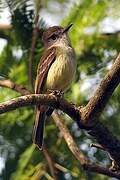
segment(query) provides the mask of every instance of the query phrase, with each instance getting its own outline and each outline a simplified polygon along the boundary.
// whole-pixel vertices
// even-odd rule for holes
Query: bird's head
[[[62,42],[67,44],[71,43],[69,41],[68,35],[67,34],[72,25],[71,23],[70,25],[64,28],[60,26],[56,26],[50,27],[44,31],[43,35],[43,39],[42,37],[44,44],[44,46],[48,48],[49,47],[56,44],[61,42],[62,44]]]

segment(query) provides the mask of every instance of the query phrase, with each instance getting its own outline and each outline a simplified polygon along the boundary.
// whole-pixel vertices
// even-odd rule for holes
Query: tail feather
[[[46,116],[46,111],[44,110],[45,109],[40,107],[39,110],[37,107],[36,118],[33,129],[33,143],[37,145],[41,150],[43,145],[44,132],[44,128]]]

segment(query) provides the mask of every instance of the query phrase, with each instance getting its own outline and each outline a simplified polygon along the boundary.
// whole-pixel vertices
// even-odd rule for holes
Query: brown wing
[[[51,48],[48,50],[46,50],[42,57],[38,66],[37,75],[35,85],[35,93],[37,94],[41,93],[44,86],[44,82],[46,78],[48,71],[51,65],[54,61],[56,56],[56,50],[55,48]],[[38,145],[37,146],[41,149],[42,149],[43,141],[44,126],[45,122],[46,112],[48,108],[43,106],[37,106],[36,109],[36,119],[34,123],[33,134],[33,143]]]
[[[47,75],[49,69],[51,65],[54,61],[56,56],[56,48],[51,48],[47,50],[46,50],[42,57],[38,66],[37,73],[37,75],[35,85],[35,93],[37,94],[41,93],[42,90],[44,85],[44,81]]]

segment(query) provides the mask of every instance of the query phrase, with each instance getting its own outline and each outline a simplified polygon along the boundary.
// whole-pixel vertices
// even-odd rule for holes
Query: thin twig
[[[10,24],[0,24],[0,31],[3,30],[7,31],[5,30],[11,30],[12,29],[12,25]]]
[[[47,159],[48,164],[51,174],[54,179],[55,180],[59,179],[57,177],[57,170],[55,166],[55,164],[52,158],[52,157],[48,151],[48,150],[44,144],[43,149],[43,153],[45,157],[46,161]]]
[[[32,93],[24,87],[25,86],[15,84],[15,83],[9,80],[0,80],[0,86],[11,89],[21,94],[21,95],[25,95],[30,94]]]
[[[39,15],[36,15],[35,20],[35,24],[34,22],[35,26],[33,30],[32,38],[32,42],[31,47],[29,58],[28,60],[29,64],[29,83],[32,87],[33,90],[33,78],[32,69],[33,61],[35,50],[35,48],[38,36],[39,30],[38,25]]]
[[[100,144],[96,144],[92,143],[91,145],[90,143],[90,147],[93,147],[106,151]]]
[[[95,144],[93,143],[89,146],[94,147],[100,149],[106,152],[108,155],[111,161],[111,167],[109,167],[110,170],[115,171],[120,171],[120,169],[115,160],[111,157],[110,153],[107,152],[106,149],[105,149],[99,144]]]
[[[59,116],[57,112],[56,111],[52,113],[52,116],[54,121],[56,125],[60,130],[60,131],[63,135],[66,142],[69,148],[76,158],[76,159],[80,161],[81,165],[83,165],[87,163],[88,161],[86,157],[81,153],[83,152],[80,152],[80,150],[76,144],[73,138],[70,134],[69,131],[63,122],[61,118],[59,118]]]

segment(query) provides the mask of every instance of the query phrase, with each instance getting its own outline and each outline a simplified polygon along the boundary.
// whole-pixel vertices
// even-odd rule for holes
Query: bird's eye
[[[50,37],[52,40],[56,40],[57,36],[58,35],[54,34]]]

